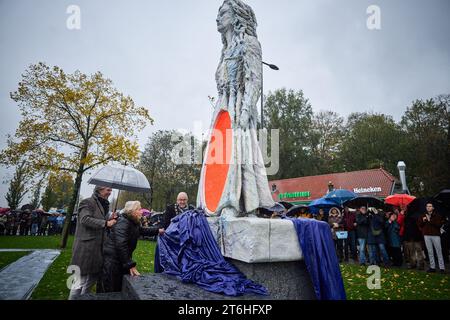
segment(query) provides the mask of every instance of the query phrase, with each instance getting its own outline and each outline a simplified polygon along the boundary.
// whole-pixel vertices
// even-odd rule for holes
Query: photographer
[[[391,263],[385,247],[386,243],[384,232],[385,220],[384,213],[382,210],[378,210],[374,208],[369,208],[369,225],[368,236],[369,254],[369,258],[371,265],[380,264],[380,257],[377,252],[378,248],[382,257],[383,263],[386,267],[391,265]]]
[[[366,206],[361,206],[358,211],[356,215],[356,229],[357,237],[359,248],[359,265],[366,265],[366,247],[368,235],[369,221],[367,210]]]
[[[332,233],[333,241],[334,239],[335,248],[339,262],[342,262],[343,258],[343,239],[339,239],[336,234],[337,231],[343,231],[344,229],[342,217],[338,208],[334,207],[330,209],[328,218],[328,222],[330,226]]]

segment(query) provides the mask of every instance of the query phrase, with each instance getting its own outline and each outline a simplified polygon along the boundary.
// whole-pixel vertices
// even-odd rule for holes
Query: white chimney
[[[406,182],[406,175],[405,173],[406,165],[403,161],[399,161],[397,165],[398,171],[399,169],[399,174],[402,186],[402,189],[404,193],[408,193],[409,194],[408,188]]]

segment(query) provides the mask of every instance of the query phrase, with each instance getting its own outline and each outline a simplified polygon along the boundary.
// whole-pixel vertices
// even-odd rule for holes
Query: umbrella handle
[[[119,199],[120,195],[120,191],[121,191],[119,188],[117,198],[115,202],[115,207],[113,212],[116,212]]]

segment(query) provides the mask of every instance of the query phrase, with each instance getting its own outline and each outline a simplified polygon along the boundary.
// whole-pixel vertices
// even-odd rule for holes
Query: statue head
[[[256,37],[256,28],[257,24],[255,15],[251,7],[240,0],[225,0],[221,7],[219,8],[219,12],[217,18],[217,23],[218,31],[224,35],[229,29],[236,35],[242,36],[245,34]]]

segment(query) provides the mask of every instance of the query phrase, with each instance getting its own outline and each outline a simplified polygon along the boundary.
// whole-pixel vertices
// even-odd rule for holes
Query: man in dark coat
[[[80,203],[78,211],[78,218],[73,247],[73,251],[71,265],[79,266],[79,277],[75,279],[80,281],[72,286],[69,299],[73,299],[77,296],[89,292],[99,279],[102,268],[103,260],[103,255],[102,250],[105,230],[112,227],[117,221],[113,217],[108,221],[109,204],[108,199],[112,191],[112,188],[96,186],[93,195],[89,198],[85,199]]]
[[[188,195],[184,192],[180,192],[177,197],[177,199],[176,203],[168,206],[167,207],[164,213],[163,218],[163,224],[162,228],[159,229],[159,235],[163,235],[165,231],[169,226],[171,222],[171,219],[185,211],[195,209],[194,206],[188,204]]]
[[[360,265],[366,265],[366,247],[368,235],[369,219],[366,206],[363,206],[358,209],[356,216],[355,221],[357,225],[356,230],[359,248],[359,261]]]

